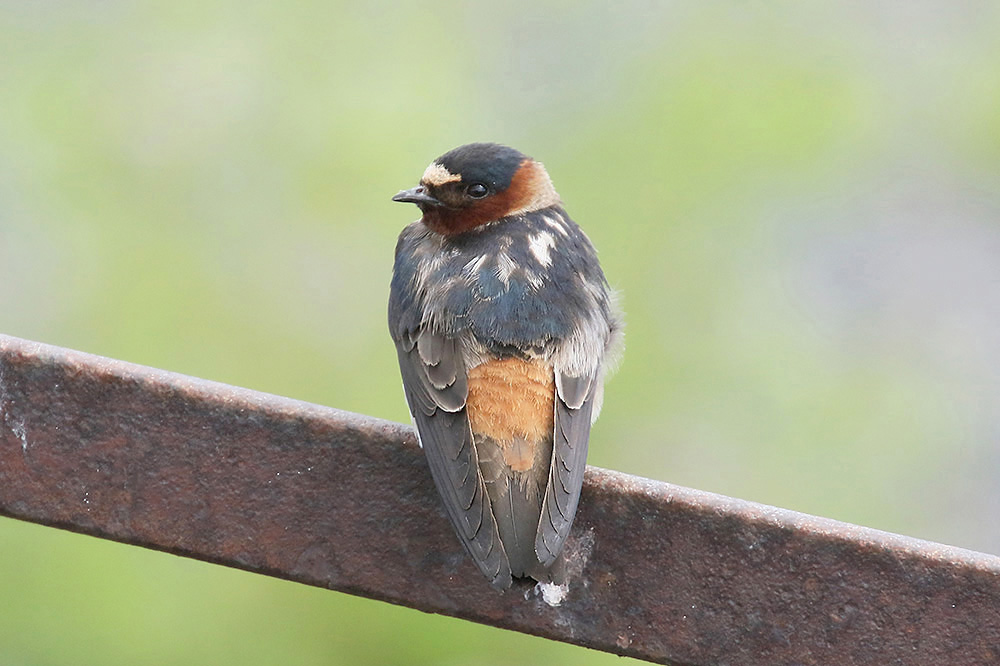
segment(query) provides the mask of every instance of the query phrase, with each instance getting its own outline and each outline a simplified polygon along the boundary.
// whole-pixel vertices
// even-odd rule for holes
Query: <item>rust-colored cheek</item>
[[[529,160],[525,160],[514,175],[510,184],[506,190],[466,208],[428,208],[423,214],[423,222],[435,232],[448,235],[463,233],[483,224],[502,218],[511,212],[520,209],[536,195],[533,184],[538,176],[536,170],[540,167]]]
[[[545,363],[511,358],[481,364],[470,371],[468,380],[469,392],[467,402],[467,411],[472,429],[476,435],[489,437],[500,444],[506,462],[514,471],[525,471],[534,465],[537,444],[552,437],[554,422],[554,378],[551,366]]]

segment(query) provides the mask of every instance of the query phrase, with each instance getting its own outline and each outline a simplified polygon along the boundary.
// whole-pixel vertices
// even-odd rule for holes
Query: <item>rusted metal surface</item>
[[[551,606],[526,582],[503,594],[492,589],[465,556],[445,517],[410,427],[17,339],[0,336],[0,514],[608,651],[678,665],[813,664],[1000,664],[1000,558],[881,532],[593,468],[589,469],[572,541],[571,589],[561,605]]]

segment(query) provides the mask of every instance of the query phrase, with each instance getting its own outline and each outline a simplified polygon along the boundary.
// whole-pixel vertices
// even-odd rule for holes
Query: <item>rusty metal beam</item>
[[[616,653],[679,665],[770,664],[983,664],[1000,662],[1000,558],[598,469],[589,469],[573,537],[570,593],[560,605],[550,606],[528,582],[501,594],[489,587],[464,555],[440,507],[411,428],[384,421],[0,335],[0,514]]]

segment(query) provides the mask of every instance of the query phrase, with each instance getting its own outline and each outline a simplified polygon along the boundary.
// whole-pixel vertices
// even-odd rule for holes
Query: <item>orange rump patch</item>
[[[478,435],[489,437],[501,445],[506,463],[516,471],[524,471],[531,468],[535,459],[536,444],[552,437],[554,422],[554,377],[551,365],[541,362],[510,358],[481,364],[469,371],[467,410],[473,432]]]

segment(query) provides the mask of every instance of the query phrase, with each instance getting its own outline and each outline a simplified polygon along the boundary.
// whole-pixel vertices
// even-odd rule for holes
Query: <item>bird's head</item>
[[[402,191],[393,197],[394,201],[414,203],[421,209],[424,224],[434,231],[443,234],[459,234],[504,217],[521,214],[559,204],[560,200],[542,164],[512,148],[492,143],[474,143],[459,147],[439,157],[427,167],[417,187]]]

